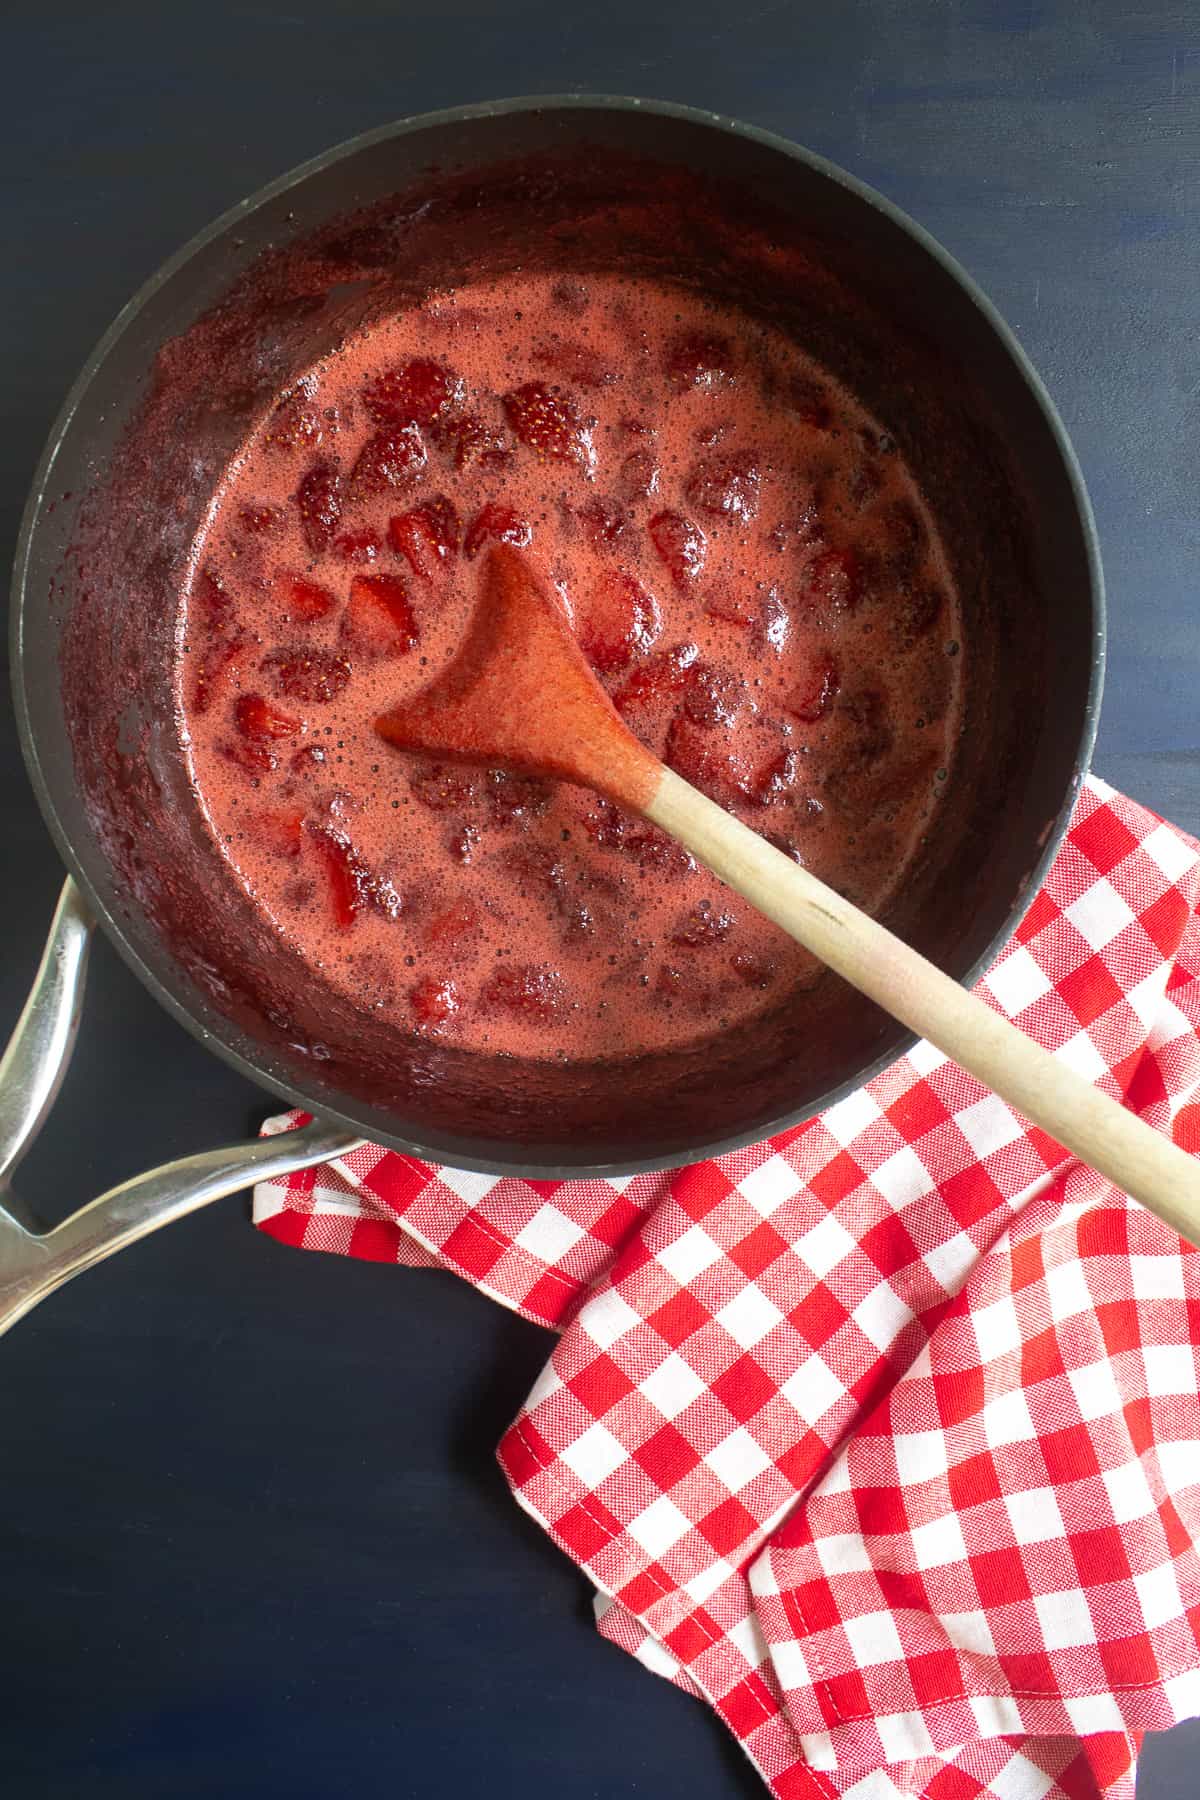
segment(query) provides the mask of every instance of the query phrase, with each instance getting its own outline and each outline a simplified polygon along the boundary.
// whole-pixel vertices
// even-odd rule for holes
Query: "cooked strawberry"
[[[447,848],[454,861],[464,866],[471,864],[474,860],[482,835],[478,827],[467,821],[450,831],[446,841]]]
[[[246,827],[253,839],[270,854],[284,860],[296,858],[300,855],[302,845],[304,814],[302,809],[290,808],[271,808],[251,813],[246,816]]]
[[[631,715],[642,715],[664,704],[683,691],[689,681],[689,672],[700,656],[695,644],[680,644],[660,652],[633,670],[614,697],[614,705],[629,720]]]
[[[618,471],[615,483],[616,492],[621,499],[631,502],[652,497],[658,491],[661,477],[657,458],[649,450],[637,449],[628,453],[623,460]]]
[[[819,430],[826,431],[831,427],[833,420],[832,410],[826,391],[813,379],[797,375],[788,386],[786,404],[802,423]]]
[[[345,688],[350,676],[350,667],[344,658],[321,649],[301,645],[274,650],[262,659],[260,667],[271,675],[277,694],[313,703],[330,702]]]
[[[366,527],[341,533],[333,540],[333,551],[343,562],[370,563],[376,561],[383,547],[381,536],[376,530]]]
[[[575,515],[582,526],[585,536],[594,549],[604,552],[611,552],[630,529],[630,521],[627,513],[616,501],[593,495],[584,505],[575,509]]]
[[[554,339],[535,346],[532,359],[535,365],[549,370],[574,386],[586,389],[598,389],[611,384],[617,379],[617,371],[595,348],[576,340]]]
[[[734,923],[732,915],[715,911],[710,902],[702,900],[679,919],[668,934],[668,941],[679,947],[691,949],[712,945],[726,938]]]
[[[302,747],[294,753],[289,766],[292,774],[302,778],[309,778],[326,772],[328,763],[327,753],[323,746],[316,744],[311,744]]]
[[[565,1003],[567,995],[562,975],[553,969],[531,965],[497,967],[482,989],[481,998],[488,1009],[500,1009],[541,1022],[549,1022]]]
[[[572,462],[589,475],[594,467],[595,457],[590,428],[586,426],[575,403],[570,397],[540,381],[530,381],[503,396],[503,405],[508,422],[518,439],[542,458],[550,458]]]
[[[432,359],[416,358],[386,371],[365,387],[362,394],[364,409],[377,424],[388,426],[415,425],[430,426],[460,404],[466,390],[461,378],[443,364]]]
[[[464,998],[460,987],[451,979],[428,976],[417,983],[409,990],[409,999],[412,1010],[419,1024],[434,1027],[449,1023],[462,1009]]]
[[[713,455],[703,459],[690,471],[686,486],[686,497],[694,507],[712,517],[746,525],[755,518],[758,510],[762,475],[758,456],[750,450]]]
[[[434,812],[461,811],[481,796],[480,778],[476,772],[461,764],[435,764],[419,767],[408,775],[409,785],[415,799]]]
[[[245,505],[238,510],[237,519],[239,527],[243,532],[254,535],[258,535],[276,532],[281,528],[285,514],[280,506],[265,504]]]
[[[235,608],[233,597],[223,579],[211,565],[206,565],[196,570],[191,589],[191,600],[201,624],[207,628],[226,625],[233,615]]]
[[[312,463],[297,488],[294,499],[300,515],[301,527],[306,543],[314,555],[320,555],[327,549],[339,525],[343,504],[341,482],[335,465],[330,459],[320,458]]]
[[[799,771],[799,755],[795,750],[783,747],[759,763],[742,787],[749,799],[762,806],[772,806],[786,799],[794,789]]]
[[[279,759],[269,742],[241,738],[220,740],[217,747],[223,758],[241,768],[255,778],[278,769]],[[258,786],[258,780],[254,779],[253,785]]]
[[[599,571],[579,610],[577,633],[581,648],[594,668],[606,674],[626,668],[636,655],[643,655],[651,649],[662,628],[661,612],[656,601],[635,577],[620,569],[609,568]]]
[[[531,524],[522,518],[509,506],[496,502],[489,502],[481,508],[467,529],[463,547],[465,557],[472,561],[487,540],[498,541],[524,547],[531,542],[533,533]]]
[[[758,596],[747,587],[722,583],[706,595],[702,605],[704,613],[747,632],[761,622],[761,607]]]
[[[391,550],[407,559],[415,577],[430,584],[457,551],[461,534],[458,514],[453,502],[444,496],[438,495],[389,521],[388,539]]]
[[[755,776],[749,749],[728,731],[716,732],[694,724],[681,713],[672,721],[668,731],[664,759],[668,765],[685,780],[721,804],[748,793]]]
[[[474,414],[462,414],[440,422],[435,433],[438,442],[446,450],[458,471],[475,467],[498,467],[510,461],[513,453],[511,445],[502,433]]]
[[[816,723],[828,713],[839,690],[840,682],[837,663],[831,654],[825,653],[813,663],[803,680],[794,690],[785,703],[788,712],[803,723]]]
[[[776,973],[776,966],[769,958],[743,952],[735,954],[731,959],[730,967],[739,981],[752,988],[765,989],[771,985]]]
[[[368,902],[370,882],[369,872],[344,832],[329,824],[310,825],[308,829],[326,872],[330,905],[335,923],[343,930],[351,927]]]
[[[364,660],[373,660],[409,654],[419,642],[420,634],[404,583],[396,577],[384,574],[355,576],[351,584],[350,596],[339,626],[339,641],[347,652]]]
[[[282,569],[277,571],[273,581],[274,592],[287,617],[295,621],[310,623],[327,615],[337,606],[336,596],[327,588],[291,571]]]
[[[931,631],[941,615],[944,602],[942,590],[931,583],[919,582],[908,586],[896,596],[889,624],[893,638],[902,649],[910,648]]]
[[[861,600],[861,573],[857,557],[851,549],[829,549],[818,555],[808,567],[804,580],[804,598],[818,613],[835,615],[852,612]]]
[[[233,626],[210,639],[198,660],[192,691],[192,706],[195,713],[203,714],[210,710],[214,703],[232,684],[236,675],[251,659],[256,647],[248,634]]]
[[[264,436],[266,444],[277,450],[285,451],[299,447],[315,448],[322,441],[323,429],[321,414],[305,394],[284,401],[277,407],[268,424]]]
[[[663,510],[650,519],[649,530],[652,541],[674,584],[680,591],[686,591],[700,576],[707,558],[707,538],[702,529],[691,520],[674,511]]]
[[[680,392],[695,387],[712,390],[723,385],[731,378],[735,360],[733,347],[729,340],[721,336],[695,333],[680,333],[673,338],[667,349],[666,370],[670,384]]]
[[[750,698],[745,680],[729,671],[706,664],[698,663],[693,666],[684,696],[683,711],[692,723],[706,728],[734,726],[749,706]]]
[[[484,791],[491,821],[498,826],[505,827],[540,816],[547,808],[553,791],[547,782],[537,777],[520,775],[499,769],[492,769],[485,772]]]
[[[431,917],[425,924],[422,935],[425,942],[434,946],[450,944],[478,932],[482,916],[477,906],[465,897],[454,902]]]
[[[378,432],[363,445],[351,471],[350,491],[358,499],[411,487],[422,477],[427,463],[427,454],[421,434],[416,426],[411,424]]]
[[[247,739],[262,740],[278,739],[297,735],[302,729],[302,721],[274,707],[261,693],[242,693],[236,701],[234,708],[234,721],[239,732]]]

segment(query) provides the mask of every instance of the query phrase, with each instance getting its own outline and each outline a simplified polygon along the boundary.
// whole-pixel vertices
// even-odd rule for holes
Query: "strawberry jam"
[[[531,275],[438,294],[353,336],[282,395],[231,465],[195,549],[181,621],[177,694],[193,780],[217,845],[270,924],[344,993],[400,1029],[495,1053],[581,1060],[677,1046],[776,1007],[821,976],[811,958],[646,822],[576,786],[396,752],[373,729],[376,716],[417,692],[454,656],[473,611],[489,544],[516,544],[560,598],[587,658],[630,728],[675,770],[859,904],[877,912],[906,876],[951,773],[960,708],[959,612],[934,523],[899,453],[858,404],[773,327],[665,282]]]

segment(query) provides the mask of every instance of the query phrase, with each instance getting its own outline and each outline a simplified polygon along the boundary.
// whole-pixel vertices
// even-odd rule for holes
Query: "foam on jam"
[[[770,326],[676,287],[606,276],[509,278],[441,294],[356,336],[296,382],[231,465],[199,540],[181,614],[177,696],[192,779],[219,849],[265,915],[326,979],[396,1025],[495,1053],[585,1059],[676,1046],[773,1007],[821,975],[811,958],[653,828],[577,786],[398,753],[375,733],[375,717],[418,691],[455,656],[476,605],[484,549],[495,540],[518,544],[561,599],[588,659],[633,731],[678,771],[860,904],[877,911],[904,877],[952,769],[962,665],[957,605],[932,520],[899,454],[857,404]]]

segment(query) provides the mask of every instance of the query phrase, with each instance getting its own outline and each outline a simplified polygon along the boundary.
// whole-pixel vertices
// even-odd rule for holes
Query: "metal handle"
[[[339,1127],[316,1121],[299,1131],[185,1157],[144,1173],[112,1189],[46,1232],[39,1230],[16,1201],[8,1182],[48,1115],[61,1086],[78,1033],[89,950],[95,927],[80,891],[69,877],[65,882],[44,953],[28,999],[0,1065],[0,1336],[54,1288],[165,1224],[259,1180],[283,1175],[348,1152],[361,1141]]]

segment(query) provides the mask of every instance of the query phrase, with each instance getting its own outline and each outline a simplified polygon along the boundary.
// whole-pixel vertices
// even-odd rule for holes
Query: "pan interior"
[[[906,455],[936,515],[962,599],[970,665],[958,775],[924,855],[886,922],[955,975],[967,972],[1012,919],[1070,786],[1088,709],[1092,595],[1086,542],[1065,460],[1046,415],[990,323],[947,269],[895,220],[816,167],[767,144],[683,119],[598,111],[485,115],[370,144],[313,171],[300,186],[210,240],[151,294],[103,357],[57,449],[51,491],[60,508],[36,521],[26,573],[21,677],[41,774],[60,833],[137,959],[186,1012],[275,1085],[356,1122],[367,1134],[464,1163],[566,1169],[685,1160],[722,1141],[751,1139],[812,1111],[905,1043],[901,1028],[832,976],[767,1020],[665,1055],[568,1066],[484,1057],[383,1029],[318,980],[265,925],[214,851],[187,781],[170,691],[174,625],[184,561],[227,459],[290,377],[371,318],[477,274],[537,268],[666,276],[760,313],[792,334],[871,410]]]

